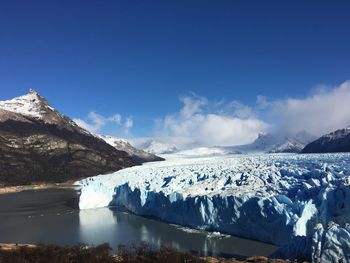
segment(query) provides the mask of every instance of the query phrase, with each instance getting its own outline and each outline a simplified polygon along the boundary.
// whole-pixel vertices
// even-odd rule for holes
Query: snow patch
[[[2,101],[0,101],[0,109],[6,110],[11,112],[18,113],[23,115],[41,119],[45,113],[47,109],[52,110],[50,111],[55,111],[52,107],[47,104],[48,105],[43,105],[43,100],[39,95],[38,93],[32,90],[31,89],[29,93],[28,94],[14,98],[10,100]]]

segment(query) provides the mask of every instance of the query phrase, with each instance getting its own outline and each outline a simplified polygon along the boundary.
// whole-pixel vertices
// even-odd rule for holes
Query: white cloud
[[[133,119],[130,117],[128,117],[125,122],[124,125],[124,132],[127,133],[129,132],[130,128],[134,127],[133,126]]]
[[[303,131],[319,136],[324,134],[350,125],[350,81],[347,81],[336,87],[328,87],[320,85],[310,90],[310,94],[302,98],[292,98],[273,100],[261,95],[257,96],[256,104],[250,107],[237,101],[226,103],[222,101],[212,101],[194,94],[180,99],[183,104],[182,108],[177,112],[166,116],[157,122],[155,139],[162,142],[173,143],[182,148],[198,146],[233,145],[249,143],[256,139],[258,133],[266,131],[283,135],[294,135]],[[269,121],[258,116],[269,116]]]
[[[317,136],[322,135],[331,131],[350,125],[350,81],[347,81],[336,87],[318,86],[310,91],[304,98],[292,98],[272,100],[262,95],[257,96],[256,104],[250,107],[238,101],[213,101],[195,94],[179,98],[183,106],[177,112],[167,115],[156,121],[155,132],[146,138],[130,138],[138,145],[142,145],[151,140],[169,144],[174,144],[181,148],[186,148],[200,146],[230,146],[249,143],[256,139],[259,132],[269,132],[288,135],[292,135],[302,131],[305,131]],[[110,117],[106,117],[91,111],[85,120],[74,119],[79,125],[93,132],[100,132],[108,123],[117,124],[121,131],[128,136],[130,129],[134,126],[132,117],[123,118],[118,113]]]
[[[99,133],[109,124],[114,124],[118,126],[118,128],[122,128],[125,133],[128,133],[130,129],[133,125],[133,119],[130,117],[126,118],[125,122],[123,124],[122,120],[122,116],[118,113],[113,115],[109,117],[106,117],[93,111],[91,111],[88,115],[86,119],[87,120],[79,119],[80,118],[73,119],[79,126],[93,133]]]
[[[84,129],[89,131],[95,133],[99,130],[99,128],[93,124],[89,124],[83,120],[78,118],[72,120],[76,123],[76,124]]]
[[[93,111],[91,111],[88,115],[87,119],[89,120],[89,123],[81,119],[74,119],[74,120],[78,125],[87,130],[94,133],[98,132],[104,126],[108,120],[108,118],[103,117],[105,116],[100,115]]]
[[[251,108],[236,101],[228,103],[223,103],[211,102],[205,98],[192,95],[180,99],[184,106],[176,113],[168,115],[157,122],[157,128],[156,139],[164,142],[176,144],[179,148],[185,148],[197,146],[228,146],[248,143],[252,141],[257,137],[258,133],[267,129],[268,125],[263,121],[256,118],[254,112]]]
[[[193,96],[185,96],[180,98],[180,100],[183,104],[183,108],[181,109],[180,114],[182,116],[185,118],[191,117],[194,114],[202,111],[202,107],[208,104],[208,102],[206,98],[198,96],[194,94],[191,95]]]
[[[280,132],[284,132],[295,133],[304,130],[318,136],[325,134],[340,128],[343,128],[350,125],[350,81],[347,81],[339,86],[331,88],[325,88],[324,86],[320,86],[312,91],[312,94],[304,98],[300,99],[289,98],[285,100],[281,100],[270,102],[270,109],[273,116],[277,117],[276,129]]]
[[[270,104],[266,96],[260,95],[258,95],[256,101],[256,105],[257,109],[262,110],[267,108],[271,105]]]
[[[111,122],[113,122],[119,125],[121,124],[121,116],[120,114],[116,114],[112,116],[107,119]]]

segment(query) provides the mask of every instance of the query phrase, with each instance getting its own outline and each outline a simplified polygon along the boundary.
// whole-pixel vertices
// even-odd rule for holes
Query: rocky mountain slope
[[[141,163],[148,162],[156,161],[160,161],[164,160],[163,158],[159,157],[152,153],[144,151],[144,150],[133,147],[127,140],[111,136],[105,135],[97,135],[98,137],[102,139],[109,144],[114,147],[118,150],[124,151],[128,153],[134,161]]]
[[[323,136],[307,145],[306,146],[302,151],[302,153],[316,153],[339,152],[350,152],[350,125],[346,128],[337,130]]]
[[[0,185],[23,184],[34,182],[59,182],[71,179],[81,178],[114,171],[127,167],[135,165],[135,161],[124,151],[119,151],[102,140],[97,138],[79,126],[69,118],[62,115],[49,105],[47,101],[32,89],[28,94],[9,100],[0,102]]]

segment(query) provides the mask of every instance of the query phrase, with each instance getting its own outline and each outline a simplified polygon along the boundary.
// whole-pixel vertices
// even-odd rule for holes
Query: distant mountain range
[[[316,153],[339,152],[350,152],[350,126],[346,127],[347,128],[337,130],[328,134],[324,135],[323,136],[307,145],[302,151],[302,153]]]
[[[176,145],[157,141],[151,139],[142,144],[143,151],[138,149],[133,150],[134,147],[124,139],[109,137],[111,136],[99,136],[118,149],[126,151],[132,156],[137,156],[142,157],[142,161],[156,161],[161,159],[153,154],[175,154],[183,156],[214,156],[232,154],[261,153],[314,153],[337,152],[350,152],[350,125],[349,127],[327,134],[318,139],[313,135],[304,131],[290,136],[285,136],[274,133],[260,133],[254,142],[245,145],[231,146],[197,147],[184,150],[179,150]]]
[[[301,132],[291,136],[284,136],[266,133],[260,133],[257,138],[253,143],[245,145],[230,147],[243,153],[252,153],[256,152],[257,153],[261,152],[266,153],[297,153],[301,152],[304,147],[316,138],[312,135],[306,132]]]
[[[259,134],[258,138],[253,143],[246,145],[230,147],[224,147],[232,150],[236,150],[242,153],[262,152],[269,153],[321,153],[344,152],[350,152],[350,125],[348,127],[334,131],[328,134],[324,135],[317,139],[316,137],[306,132],[302,132],[290,137],[286,137],[269,134]]]
[[[138,164],[127,152],[119,150],[80,127],[68,117],[62,115],[56,110],[50,106],[48,102],[32,89],[28,94],[9,100],[0,102],[0,185],[21,184],[36,182],[57,182],[91,176],[115,171]]]
[[[156,154],[166,154],[175,153],[179,151],[178,147],[174,144],[170,143],[161,142],[155,139],[149,139],[138,144],[139,148],[141,148],[145,151],[149,153]]]
[[[305,146],[310,142],[314,140],[316,137],[306,132],[300,132],[293,136],[283,136],[274,134],[264,133],[260,133],[255,141],[249,144],[244,145],[232,146],[197,147],[184,150],[178,150],[176,146],[172,145],[157,143],[154,142],[145,148],[146,151],[153,147],[153,149],[159,153],[175,153],[181,156],[195,157],[215,156],[233,154],[262,153],[300,153]],[[158,147],[154,147],[155,145]]]
[[[106,135],[97,135],[98,137],[102,139],[109,144],[114,147],[118,150],[127,152],[129,156],[131,156],[133,160],[140,163],[156,161],[160,161],[164,160],[164,159],[150,152],[148,152],[144,150],[133,147],[128,141],[124,139]]]

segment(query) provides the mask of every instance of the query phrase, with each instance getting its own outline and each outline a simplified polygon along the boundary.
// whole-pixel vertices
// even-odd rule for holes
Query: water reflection
[[[237,256],[264,255],[270,254],[276,247],[253,241],[230,236],[213,235],[204,231],[189,230],[176,226],[126,213],[121,211],[103,208],[99,209],[80,211],[79,215],[81,240],[87,240],[91,243],[109,241],[112,246],[117,247],[117,244],[123,244],[130,245],[145,242],[154,247],[159,247],[162,245],[167,245],[177,249],[185,251],[198,252],[203,255]]]
[[[267,244],[229,236],[229,237],[216,236],[207,232],[192,230],[137,216],[122,211],[105,208],[79,211],[76,206],[78,196],[75,191],[64,189],[51,189],[36,191],[26,191],[19,193],[0,195],[0,242],[23,243],[39,243],[63,245],[72,245],[81,243],[98,245],[107,242],[115,249],[121,244],[130,245],[145,242],[154,247],[158,247],[162,244],[184,251],[198,252],[204,255],[240,255],[244,256],[259,255],[267,255],[274,251],[275,247]]]

